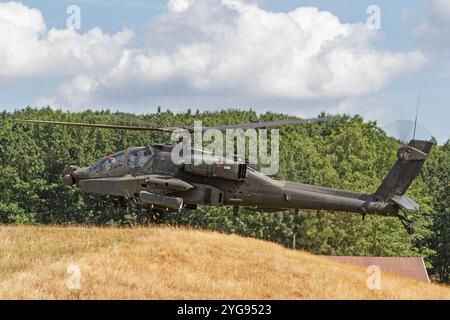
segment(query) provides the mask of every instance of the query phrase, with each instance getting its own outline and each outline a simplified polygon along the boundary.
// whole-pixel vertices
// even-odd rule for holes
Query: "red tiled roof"
[[[384,271],[421,281],[430,282],[427,271],[424,264],[423,258],[419,257],[365,257],[343,256],[322,256],[325,258],[342,263],[365,267],[368,267],[372,265],[378,266],[382,272]]]

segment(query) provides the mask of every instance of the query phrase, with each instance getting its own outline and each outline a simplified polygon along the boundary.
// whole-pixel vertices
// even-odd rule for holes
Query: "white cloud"
[[[428,0],[427,5],[428,10],[427,15],[422,23],[416,28],[415,33],[420,39],[426,42],[430,43],[434,43],[440,47],[446,48],[450,46],[450,1],[446,0]]]
[[[95,73],[107,69],[118,60],[121,54],[123,45],[129,40],[132,35],[129,31],[120,32],[112,36],[105,34],[97,27],[82,35],[71,29],[47,29],[44,21],[41,12],[35,9],[31,9],[19,3],[13,2],[0,3],[0,79],[7,79],[32,76],[65,75],[72,75],[81,72]]]
[[[430,61],[427,68],[430,75],[435,79],[449,79],[450,71],[450,1],[446,0],[427,0],[427,8],[424,12],[423,20],[414,30],[414,35],[422,47],[422,51],[426,52],[427,56]]]
[[[234,106],[253,106],[262,100],[292,105],[302,101],[321,101],[363,96],[381,89],[397,76],[418,71],[425,63],[424,55],[417,51],[396,53],[377,49],[371,44],[378,35],[363,24],[344,24],[332,13],[309,7],[301,7],[286,13],[269,12],[246,2],[234,0],[170,0],[166,12],[150,21],[147,27],[147,42],[136,47],[128,47],[129,31],[110,36],[97,29],[82,35],[72,30],[51,30],[47,32],[40,12],[14,3],[7,4],[11,13],[9,19],[0,16],[0,31],[6,23],[16,36],[9,38],[9,45],[0,44],[0,56],[7,56],[7,65],[0,70],[0,76],[14,76],[30,74],[58,73],[73,74],[72,80],[63,84],[53,96],[38,98],[37,103],[49,103],[68,108],[81,106],[100,107],[138,106],[182,103],[181,107],[196,104],[208,105],[212,101],[232,102]],[[8,50],[24,53],[22,57],[8,54]],[[23,16],[23,22],[17,22],[16,16]],[[6,34],[0,33],[0,39],[6,38]]]
[[[194,0],[169,0],[168,4],[167,5],[168,9],[170,12],[179,13],[186,10],[187,9],[194,3]]]
[[[373,97],[354,97],[341,100],[337,105],[331,106],[327,111],[332,114],[337,114],[354,113],[357,109],[359,114],[364,115],[364,118],[368,120],[376,120],[382,124],[392,120],[395,116],[395,108],[386,108],[386,106],[377,99]]]

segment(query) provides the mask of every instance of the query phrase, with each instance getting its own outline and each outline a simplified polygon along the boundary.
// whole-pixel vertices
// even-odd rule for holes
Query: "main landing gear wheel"
[[[113,205],[117,208],[122,212],[125,214],[129,212],[129,207],[127,201],[128,200],[124,197],[116,197],[114,198],[113,199]]]
[[[137,223],[141,225],[160,224],[161,222],[162,215],[163,213],[161,211],[157,210],[150,210],[148,211],[139,213],[137,217]]]

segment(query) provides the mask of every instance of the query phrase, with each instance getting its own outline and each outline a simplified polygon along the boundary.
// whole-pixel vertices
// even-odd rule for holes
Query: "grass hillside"
[[[382,274],[382,290],[369,290],[366,285],[367,274],[365,269],[338,264],[304,252],[290,250],[273,243],[231,235],[179,228],[161,227],[126,229],[69,227],[0,226],[0,299],[66,299],[70,298],[91,299],[450,299],[450,288],[418,282],[388,274]],[[66,284],[68,276],[67,269],[70,264],[77,264],[81,271],[81,290],[69,290]]]
[[[75,224],[102,226],[134,226],[140,211],[132,202],[127,215],[115,206],[111,196],[83,193],[79,189],[64,187],[62,177],[69,165],[90,166],[98,159],[129,147],[170,142],[170,135],[158,133],[37,125],[18,123],[17,119],[31,119],[130,126],[192,126],[195,120],[202,120],[205,127],[290,119],[288,115],[270,112],[259,114],[252,110],[229,109],[209,112],[161,112],[137,115],[126,113],[87,110],[73,113],[47,108],[40,109],[28,108],[0,114],[0,223],[12,224],[47,225]],[[223,207],[200,206],[197,210],[183,210],[182,214],[165,214],[162,221],[167,225],[188,226],[267,240],[289,246],[296,233],[296,246],[306,251],[331,255],[404,256],[423,255],[431,267],[430,276],[444,283],[450,283],[448,226],[450,222],[448,191],[450,152],[450,141],[442,146],[435,145],[421,173],[406,193],[420,206],[420,210],[407,214],[415,222],[416,234],[408,237],[400,220],[369,215],[364,221],[358,214],[299,211],[298,215],[291,212],[270,213],[241,211],[239,215],[232,214],[231,208]],[[390,137],[374,122],[365,121],[359,116],[342,115],[338,120],[280,127],[279,171],[275,178],[285,180],[371,194],[375,192],[397,159],[397,150],[401,143]],[[205,135],[204,144],[211,144]],[[267,141],[268,151],[272,149]]]

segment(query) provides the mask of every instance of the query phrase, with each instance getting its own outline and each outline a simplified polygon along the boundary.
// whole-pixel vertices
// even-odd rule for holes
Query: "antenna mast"
[[[418,116],[420,103],[421,96],[420,93],[418,94],[417,105],[415,118],[414,129],[413,136],[413,140],[415,140],[417,127]]]

